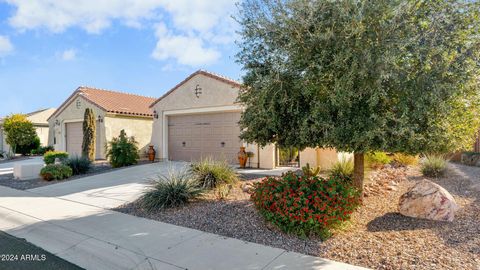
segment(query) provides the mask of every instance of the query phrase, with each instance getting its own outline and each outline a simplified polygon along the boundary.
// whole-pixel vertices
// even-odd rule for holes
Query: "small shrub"
[[[422,159],[421,164],[421,171],[424,176],[431,177],[435,177],[442,176],[446,172],[447,166],[447,161],[444,156],[431,154],[432,155],[427,155]]]
[[[56,158],[59,158],[61,162],[68,158],[69,154],[67,152],[57,151],[50,151],[45,153],[43,159],[46,164],[52,164],[54,163]]]
[[[19,154],[24,155],[31,154],[32,150],[38,149],[40,146],[40,139],[37,135],[32,142],[30,144],[26,145],[17,145],[16,149],[16,153]]]
[[[393,157],[393,161],[397,164],[401,166],[409,166],[416,165],[418,162],[418,156],[415,156],[402,153],[395,153]]]
[[[145,192],[140,199],[140,205],[148,211],[153,211],[166,208],[181,206],[202,195],[204,191],[195,180],[189,179],[190,175],[184,172],[180,173],[171,173],[167,176],[159,176],[159,179],[153,182],[150,190]]]
[[[344,157],[332,165],[331,169],[329,171],[329,176],[333,178],[337,178],[342,179],[349,181],[353,178],[354,170],[354,164],[352,160]]]
[[[133,165],[138,163],[139,155],[138,144],[134,137],[128,137],[124,130],[121,130],[119,137],[113,139],[108,143],[107,152],[107,158],[109,158],[110,164],[115,168]]]
[[[320,167],[312,168],[308,162],[305,166],[301,168],[302,170],[303,175],[307,177],[316,176],[320,173]]]
[[[351,214],[360,205],[359,193],[353,186],[344,182],[344,180],[336,177],[330,177],[326,179],[319,177],[303,177],[292,172],[284,174],[282,177],[268,177],[256,184],[251,198],[259,212],[268,220],[287,233],[294,233],[300,236],[305,237],[313,235],[317,235],[324,239],[331,235],[331,229],[349,219]]]
[[[91,166],[91,162],[88,158],[81,156],[83,157],[78,156],[74,156],[69,158],[64,161],[64,164],[68,166],[72,169],[73,175],[78,175],[87,173],[90,170]]]
[[[234,169],[225,161],[216,161],[210,158],[205,158],[198,162],[192,163],[190,167],[190,172],[193,176],[196,181],[204,188],[209,189],[215,188],[222,185],[232,185],[238,182],[238,176]]]
[[[41,146],[36,149],[34,149],[31,151],[31,155],[39,155],[43,156],[46,152],[53,151],[54,151],[54,147],[52,146]]]
[[[68,178],[73,175],[72,174],[72,169],[69,167],[63,164],[50,164],[46,166],[41,170],[40,174],[43,179],[47,181],[56,180],[62,180]]]
[[[219,186],[215,189],[215,191],[217,199],[222,200],[226,199],[230,193],[233,188],[233,186],[228,184],[223,184]]]
[[[392,160],[386,153],[382,152],[372,152],[374,153],[369,153],[365,155],[365,161],[367,165],[371,168],[380,168],[387,164],[388,164],[393,161]]]

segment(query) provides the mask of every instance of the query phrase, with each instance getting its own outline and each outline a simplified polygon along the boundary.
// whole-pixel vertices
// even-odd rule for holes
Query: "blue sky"
[[[191,73],[199,69],[206,69],[236,79],[241,78],[241,69],[235,62],[236,47],[234,43],[236,25],[231,16],[236,10],[234,1],[223,0],[59,0],[0,0],[0,116],[15,112],[30,112],[40,108],[57,107],[80,85],[123,91],[156,97],[160,96]]]

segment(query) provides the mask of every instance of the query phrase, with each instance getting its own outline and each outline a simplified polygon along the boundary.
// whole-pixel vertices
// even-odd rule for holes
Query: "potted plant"
[[[240,168],[244,168],[246,167],[246,163],[248,158],[247,154],[245,150],[246,148],[242,146],[241,148],[240,146],[240,150],[237,155],[240,167]]]

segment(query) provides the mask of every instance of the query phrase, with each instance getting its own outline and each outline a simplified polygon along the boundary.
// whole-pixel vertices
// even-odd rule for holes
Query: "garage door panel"
[[[187,161],[196,160],[207,157],[211,157],[218,160],[226,160],[231,163],[237,163],[237,153],[242,144],[239,138],[240,132],[238,125],[238,121],[240,118],[240,112],[230,112],[226,113],[199,114],[193,115],[169,116],[168,138],[169,146],[169,159],[174,160],[183,160]],[[185,147],[181,144],[185,141]]]
[[[81,152],[83,137],[83,123],[81,122],[75,122],[73,123],[66,123],[66,149],[68,153],[72,156],[76,156],[74,155],[80,156],[82,151]]]

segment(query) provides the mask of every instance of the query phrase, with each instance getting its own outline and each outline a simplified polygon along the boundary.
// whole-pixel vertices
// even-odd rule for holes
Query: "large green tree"
[[[13,114],[8,116],[3,119],[3,127],[6,137],[6,142],[10,145],[12,153],[16,153],[18,147],[27,147],[35,143],[38,138],[35,127],[32,122],[27,119],[27,115],[21,114]]]
[[[240,41],[237,59],[246,72],[244,79],[245,86],[238,99],[247,107],[240,121],[243,130],[241,137],[249,142],[276,143],[283,146],[310,147],[331,147],[354,153],[355,167],[354,183],[361,189],[363,184],[363,153],[376,150],[413,153],[450,151],[471,146],[473,136],[479,125],[479,69],[480,8],[479,1],[427,0],[421,1],[377,0],[341,0],[337,1],[309,0],[246,0],[239,5]]]
[[[88,108],[84,112],[83,130],[82,153],[82,155],[92,161],[96,160],[95,159],[95,152],[96,130],[96,121],[94,113],[92,109]]]

